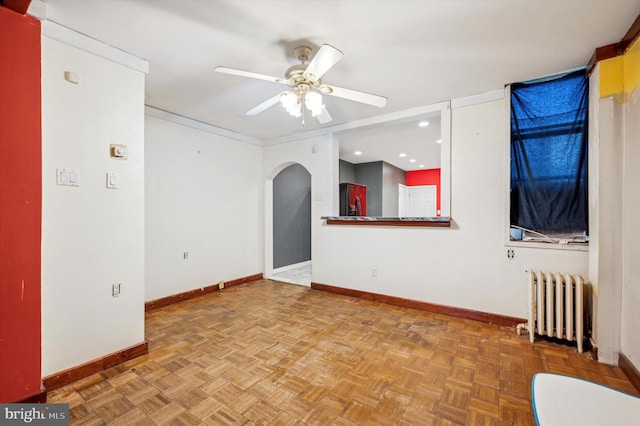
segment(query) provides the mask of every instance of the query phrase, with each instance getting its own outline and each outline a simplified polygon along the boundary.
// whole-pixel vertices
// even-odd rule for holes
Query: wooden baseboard
[[[640,372],[622,352],[619,352],[618,365],[625,374],[636,389],[640,392]]]
[[[514,326],[528,321],[526,319],[513,317],[490,313],[442,305],[435,304],[397,297],[338,287],[311,282],[311,288],[313,289],[354,297],[399,306],[417,309],[467,319],[480,321],[486,323],[505,326]]]
[[[27,404],[42,403],[46,403],[47,401],[47,392],[43,391],[37,394],[21,400],[13,402],[13,403],[20,404]]]
[[[220,290],[218,284],[214,284],[209,286],[181,293],[150,301],[145,303],[145,312],[148,311],[175,303],[197,297]],[[233,287],[250,282],[259,280],[263,278],[263,274],[261,273],[229,281],[225,281],[224,284],[225,288]]]
[[[595,342],[592,338],[589,338],[590,350],[591,355],[594,360],[597,361],[598,361],[598,348]]]
[[[144,342],[116,352],[86,363],[54,374],[44,378],[43,385],[47,392],[61,387],[124,362],[149,353],[148,342]]]

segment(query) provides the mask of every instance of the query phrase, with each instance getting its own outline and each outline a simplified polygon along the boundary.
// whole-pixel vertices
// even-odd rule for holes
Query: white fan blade
[[[304,73],[312,75],[317,79],[319,79],[333,66],[343,57],[343,53],[339,50],[327,44],[323,44],[319,50],[308,65]]]
[[[324,86],[328,88],[327,90],[322,90],[322,93],[329,95],[347,99],[371,105],[381,108],[385,106],[387,102],[387,98],[383,96],[376,95],[354,90],[339,87],[335,86]]]
[[[325,107],[319,115],[315,117],[318,119],[319,123],[324,124],[332,121],[332,118],[328,111]]]
[[[219,66],[219,67],[214,68],[214,71],[225,74],[233,75],[258,79],[274,82],[276,83],[287,84],[286,80],[282,78],[275,77],[236,69],[224,67]]]
[[[246,115],[253,116],[254,116],[264,111],[270,107],[278,103],[280,99],[281,96],[287,92],[282,92],[267,100],[252,109],[246,113]]]

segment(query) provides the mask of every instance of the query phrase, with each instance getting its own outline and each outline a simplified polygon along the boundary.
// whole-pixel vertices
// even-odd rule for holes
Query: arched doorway
[[[271,218],[267,218],[266,229],[267,245],[271,239],[271,260],[267,255],[265,273],[268,278],[303,285],[310,285],[311,267],[311,175],[306,168],[297,163],[292,163],[281,169],[271,180],[271,191],[267,191],[266,196],[271,198]]]

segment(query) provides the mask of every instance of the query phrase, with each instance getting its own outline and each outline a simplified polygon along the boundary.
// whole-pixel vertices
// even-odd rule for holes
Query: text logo
[[[48,426],[69,425],[69,408],[68,404],[0,404],[0,425],[37,425]]]

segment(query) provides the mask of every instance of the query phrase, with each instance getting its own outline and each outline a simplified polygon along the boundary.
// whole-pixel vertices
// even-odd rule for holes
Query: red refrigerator
[[[356,184],[343,182],[345,183],[340,183],[340,216],[366,216],[366,185]]]

